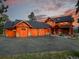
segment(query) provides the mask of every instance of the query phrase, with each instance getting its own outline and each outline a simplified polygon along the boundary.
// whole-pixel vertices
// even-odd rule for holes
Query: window
[[[26,30],[26,28],[22,28],[22,30]]]

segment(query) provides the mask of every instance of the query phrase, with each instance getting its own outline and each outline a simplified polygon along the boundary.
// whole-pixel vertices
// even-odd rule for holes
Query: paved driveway
[[[10,54],[10,55],[22,53],[33,52],[49,51],[55,51],[68,50],[79,50],[79,46],[78,43],[74,43],[74,41],[73,40],[62,37],[51,36],[48,36],[44,37],[36,37],[22,38],[10,38],[0,37],[0,55],[6,55]]]

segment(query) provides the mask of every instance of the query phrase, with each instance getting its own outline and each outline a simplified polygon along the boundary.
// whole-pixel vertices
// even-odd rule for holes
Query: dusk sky
[[[19,19],[23,19],[28,20],[28,15],[31,14],[29,13],[33,11],[35,14],[36,15],[41,15],[54,16],[61,15],[66,11],[70,9],[73,9],[74,8],[77,1],[78,0],[8,0],[7,3],[9,6],[8,12],[7,13],[10,17],[11,20]]]

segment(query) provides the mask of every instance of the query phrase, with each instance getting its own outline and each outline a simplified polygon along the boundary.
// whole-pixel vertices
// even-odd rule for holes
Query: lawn
[[[68,59],[72,58],[75,59],[79,57],[79,52],[66,51],[57,51],[59,52],[55,51],[53,52],[43,52],[35,53],[31,53],[21,54],[15,55],[9,56],[11,55],[7,56],[0,56],[0,59]]]
[[[59,41],[57,37],[45,36],[47,37],[36,37],[22,38],[7,38],[1,37],[0,40],[0,55],[5,55],[9,54],[12,55],[22,53],[32,52],[36,52],[49,51],[55,51],[59,50],[57,51],[62,50],[66,50],[70,49],[68,45],[65,44],[67,43],[63,43],[60,39]]]
[[[78,50],[79,51],[79,44],[76,43],[76,39],[75,41],[71,39],[62,37],[61,35],[61,37],[53,36],[47,36],[45,37],[35,37],[21,38],[12,38],[0,37],[0,59],[66,59],[72,56],[73,58],[73,56],[77,56],[78,57],[79,56],[79,52],[73,52],[73,51]],[[71,49],[72,51],[70,51]]]
[[[77,32],[74,37],[71,37],[72,41],[73,41],[79,44],[79,34]]]

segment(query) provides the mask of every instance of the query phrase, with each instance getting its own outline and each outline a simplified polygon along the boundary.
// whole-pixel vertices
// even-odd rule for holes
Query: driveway
[[[47,36],[45,37],[36,37],[22,38],[12,38],[0,37],[0,55],[10,55],[23,53],[32,52],[36,52],[49,51],[56,51],[69,50],[79,50],[79,44],[74,42],[73,40],[62,37],[54,36]]]

